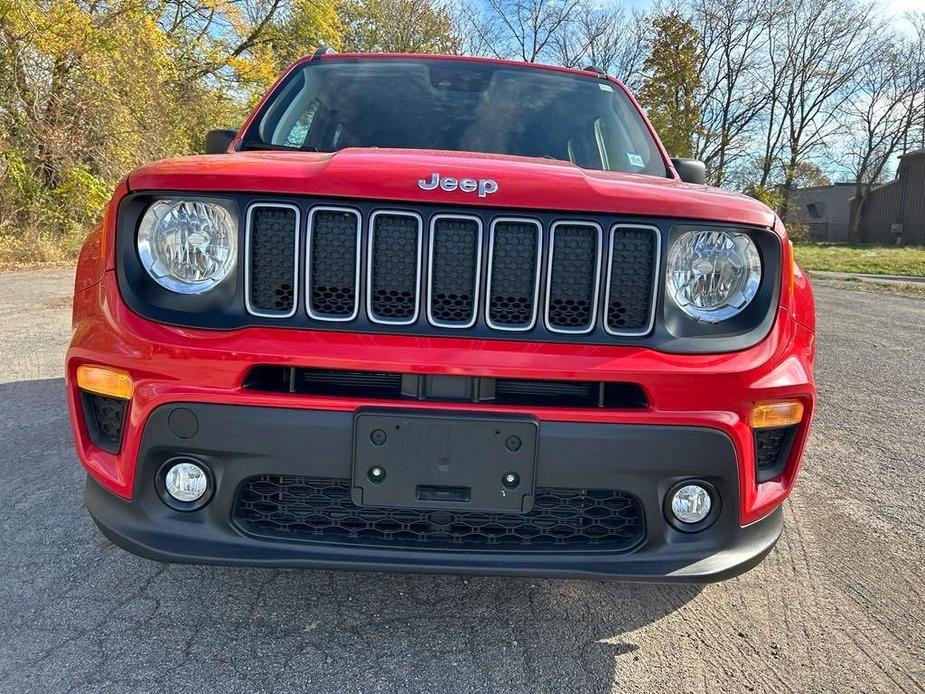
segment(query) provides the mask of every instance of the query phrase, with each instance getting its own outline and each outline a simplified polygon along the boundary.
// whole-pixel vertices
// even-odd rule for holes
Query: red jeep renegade
[[[783,530],[781,505],[795,482],[813,410],[814,307],[809,282],[796,264],[781,222],[769,208],[743,195],[706,187],[701,162],[671,159],[625,86],[594,69],[576,70],[472,58],[319,54],[292,65],[238,132],[213,131],[206,141],[210,154],[159,162],[136,169],[120,185],[80,255],[66,373],[70,413],[79,458],[87,470],[86,505],[105,536],[133,553],[164,561],[297,567],[610,577],[629,580],[706,581],[733,576],[757,564]]]

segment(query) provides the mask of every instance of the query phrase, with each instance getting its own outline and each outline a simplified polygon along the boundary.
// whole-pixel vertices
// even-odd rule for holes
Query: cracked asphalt
[[[925,679],[925,583],[923,579],[925,452],[925,301],[819,287],[819,405],[806,462],[796,491],[785,507],[786,527],[782,541],[761,565],[738,579],[705,587],[625,585],[605,582],[190,567],[158,564],[126,553],[103,539],[82,507],[83,475],[71,446],[61,375],[69,328],[70,271],[0,273],[0,692],[113,692],[525,692],[922,692]]]

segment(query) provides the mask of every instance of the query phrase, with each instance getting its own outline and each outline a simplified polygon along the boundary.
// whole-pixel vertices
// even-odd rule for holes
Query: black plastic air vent
[[[490,551],[512,549],[561,550],[591,548],[617,552],[630,550],[642,540],[645,526],[641,504],[633,495],[617,490],[552,488],[537,487],[533,509],[527,514],[515,514],[358,506],[351,500],[350,481],[345,479],[263,475],[245,481],[238,490],[234,513],[235,521],[246,533],[283,540],[324,542],[342,544],[385,545],[429,549],[441,547]]]
[[[128,405],[128,401],[104,396],[92,393],[81,391],[80,396],[86,425],[90,440],[94,445],[103,450],[114,454],[119,452],[122,444],[124,424]]]
[[[490,403],[513,406],[587,408],[640,409],[649,407],[645,392],[638,384],[618,382],[572,381],[410,374],[301,368],[266,365],[254,367],[248,374],[242,387],[259,391],[368,399],[406,401],[436,400],[450,402]]]

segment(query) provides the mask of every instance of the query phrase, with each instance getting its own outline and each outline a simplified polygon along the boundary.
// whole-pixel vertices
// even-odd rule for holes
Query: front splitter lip
[[[654,559],[647,556],[644,547],[633,553],[569,553],[486,551],[470,552],[396,549],[324,543],[261,540],[230,530],[218,537],[201,533],[202,526],[191,521],[189,534],[184,536],[162,530],[137,518],[132,511],[132,503],[114,496],[88,477],[84,495],[87,508],[102,533],[115,544],[130,552],[152,560],[169,563],[277,568],[322,569],[412,573],[603,579],[632,582],[679,583],[710,583],[735,577],[754,567],[771,551],[781,534],[783,526],[782,510],[778,509],[763,519],[741,529],[733,544],[709,556],[699,556],[683,550]]]

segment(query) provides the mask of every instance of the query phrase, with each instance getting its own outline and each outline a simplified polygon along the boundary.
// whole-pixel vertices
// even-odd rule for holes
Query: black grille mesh
[[[295,540],[309,540],[341,543],[402,545],[431,548],[437,546],[480,549],[507,547],[548,549],[552,547],[592,547],[614,551],[628,551],[642,539],[644,527],[641,505],[634,497],[621,491],[550,488],[537,488],[533,510],[525,514],[512,514],[397,508],[359,507],[351,501],[349,480],[341,479],[264,475],[245,481],[239,489],[235,507],[236,521],[243,531]]]
[[[252,209],[250,224],[250,305],[259,312],[285,315],[292,311],[295,299],[295,270],[294,260],[296,237],[296,213],[293,209],[274,207],[256,207]]]
[[[564,224],[556,227],[553,245],[553,254],[549,285],[548,323],[554,328],[577,331],[589,329],[592,323],[598,256],[598,230],[589,226]]]
[[[756,464],[759,470],[763,470],[773,468],[776,464],[779,458],[782,447],[789,433],[789,428],[784,427],[777,428],[758,430],[755,435],[756,449],[755,453],[756,457]]]
[[[372,270],[370,294],[372,315],[379,319],[394,321],[409,321],[415,316],[418,284],[418,240],[419,224],[417,219],[406,216],[383,214],[375,217],[375,231],[371,256]]]
[[[85,392],[81,395],[88,432],[92,442],[98,447],[112,453],[117,453],[121,447],[125,417],[128,401]]]
[[[796,431],[796,425],[778,428],[760,429],[754,431],[756,476],[759,482],[763,482],[778,476],[783,473]]]
[[[323,210],[315,213],[312,219],[310,258],[310,302],[312,313],[323,318],[346,318],[354,314],[356,305],[357,237],[358,218],[355,214],[343,211]]]
[[[654,231],[646,229],[617,227],[614,231],[610,274],[609,295],[606,320],[608,328],[615,331],[644,331],[649,326],[653,296],[653,281],[656,270],[655,265],[657,237]]]
[[[537,226],[522,222],[500,222],[494,226],[493,236],[490,296],[488,302],[489,319],[494,325],[513,328],[528,327],[532,321],[535,301],[537,247],[539,242]]]
[[[434,224],[432,240],[433,261],[431,278],[430,307],[433,320],[443,323],[465,325],[472,321],[475,313],[476,272],[479,248],[479,225],[473,220],[450,218],[439,218]]]

